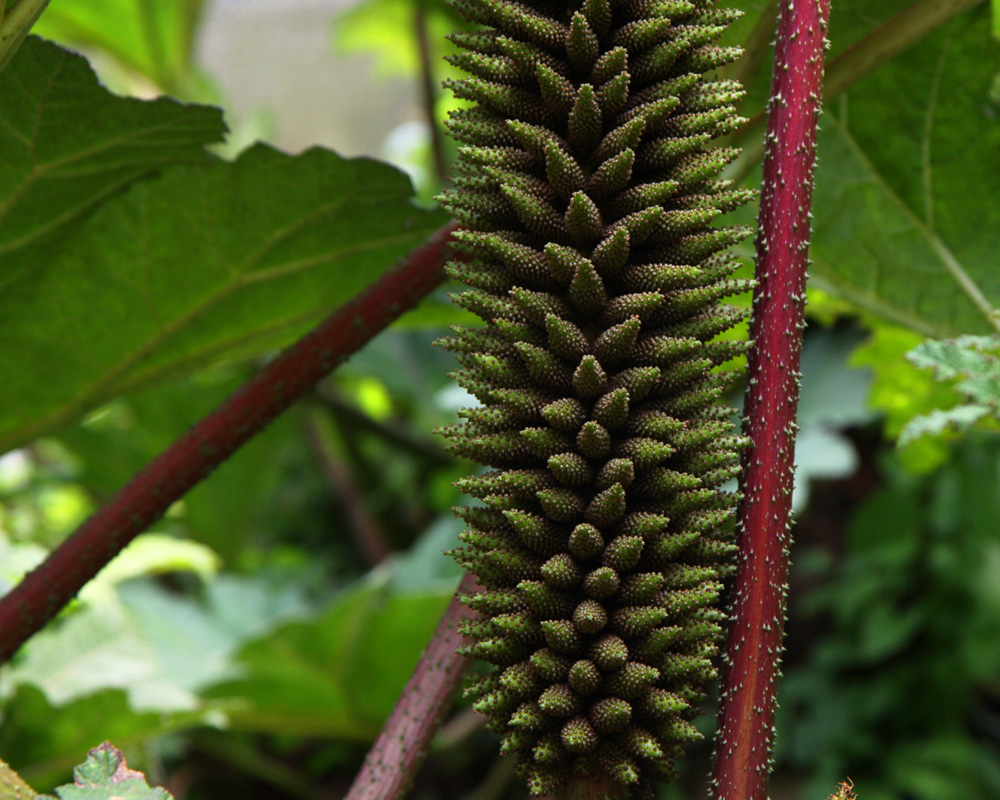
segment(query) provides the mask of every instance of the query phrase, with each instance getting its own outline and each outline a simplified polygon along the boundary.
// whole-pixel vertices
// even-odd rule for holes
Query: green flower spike
[[[669,779],[683,744],[699,735],[690,723],[712,677],[723,615],[716,606],[735,551],[728,530],[738,497],[719,488],[737,473],[740,439],[720,399],[733,377],[717,367],[745,350],[744,343],[715,339],[747,316],[722,300],[749,287],[731,276],[739,262],[725,251],[748,231],[714,226],[716,218],[751,198],[719,177],[736,152],[709,143],[742,124],[732,104],[742,95],[739,85],[705,76],[740,53],[714,44],[738,12],[717,7],[714,0],[453,0],[461,12],[485,29],[452,37],[461,52],[450,60],[470,75],[449,87],[472,105],[452,113],[448,127],[461,146],[456,178],[441,200],[465,228],[457,238],[468,259],[450,266],[451,275],[469,287],[454,299],[486,323],[479,331],[459,328],[444,343],[461,362],[455,378],[482,403],[446,432],[452,451],[491,468],[458,484],[484,505],[457,510],[467,526],[457,560],[477,575],[485,590],[463,600],[484,616],[464,629],[474,642],[465,651],[495,667],[468,690],[535,795],[564,792],[579,780],[617,786],[620,796],[648,797],[654,781]]]

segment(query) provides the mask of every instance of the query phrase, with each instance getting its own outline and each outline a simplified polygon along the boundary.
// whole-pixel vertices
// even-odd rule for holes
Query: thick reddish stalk
[[[465,606],[456,597],[446,610],[431,641],[425,650],[358,774],[344,800],[397,800],[405,795],[424,759],[432,737],[450,707],[460,681],[468,665],[468,659],[456,653],[456,649],[467,642],[457,631],[458,624],[464,619],[476,617],[476,613]],[[480,588],[471,574],[467,572],[458,588],[459,594],[476,592]]]
[[[720,711],[713,794],[715,800],[767,800],[777,681],[784,622],[796,419],[817,122],[822,88],[825,38],[831,0],[783,0],[780,9],[763,169],[763,187],[757,243],[757,276],[751,337],[755,343],[749,357],[744,428],[752,443],[744,458],[743,489],[745,499],[739,512],[740,557],[733,589],[733,615],[727,645],[727,665]]]
[[[0,602],[0,663],[7,660],[21,645],[59,612],[73,596],[138,534],[164,514],[168,507],[204,478],[238,448],[290,406],[301,395],[441,283],[455,225],[449,223],[369,287],[266,365],[259,373],[143,469],[105,505],[99,509]]]

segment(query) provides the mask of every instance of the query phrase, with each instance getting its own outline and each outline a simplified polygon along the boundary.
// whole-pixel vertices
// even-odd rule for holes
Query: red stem
[[[767,800],[777,681],[784,622],[796,419],[817,122],[823,79],[825,37],[831,0],[783,0],[780,9],[763,169],[763,188],[757,244],[757,276],[751,337],[755,343],[749,357],[744,427],[752,445],[743,458],[743,501],[739,522],[741,555],[733,587],[733,619],[729,632],[712,795],[715,800]]]
[[[353,783],[344,800],[397,800],[405,795],[424,759],[432,737],[450,707],[460,681],[469,661],[456,653],[456,649],[467,642],[456,630],[462,619],[474,618],[477,614],[454,598],[446,610],[431,641],[428,645]],[[459,593],[474,593],[480,589],[473,575],[467,572],[458,588]]]
[[[259,373],[133,477],[129,483],[96,512],[0,602],[0,663],[6,661],[23,643],[54,617],[72,597],[138,534],[163,515],[171,505],[322,378],[442,282],[442,265],[450,254],[451,235],[458,226],[453,223],[442,228],[379,279],[266,365]]]

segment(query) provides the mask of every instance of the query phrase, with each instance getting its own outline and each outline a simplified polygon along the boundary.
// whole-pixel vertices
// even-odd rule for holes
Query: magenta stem
[[[766,800],[785,609],[796,421],[817,124],[820,108],[830,0],[782,0],[780,9],[763,166],[763,187],[757,243],[757,279],[751,337],[755,345],[749,354],[744,428],[752,443],[743,459],[743,500],[739,515],[740,556],[733,588],[733,618],[729,631],[714,775],[713,800]]]
[[[424,652],[376,741],[372,747],[344,800],[397,800],[405,795],[426,756],[433,735],[448,712],[468,663],[466,658],[456,653],[457,648],[469,642],[456,630],[461,620],[473,618],[477,615],[455,597],[447,608],[433,637]],[[458,594],[472,594],[480,589],[473,575],[467,572],[458,588]]]

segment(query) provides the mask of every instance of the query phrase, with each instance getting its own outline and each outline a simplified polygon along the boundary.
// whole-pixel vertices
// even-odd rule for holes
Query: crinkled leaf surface
[[[13,282],[28,281],[46,264],[43,253],[23,251],[30,245],[36,245],[83,216],[114,192],[168,164],[206,160],[205,144],[221,141],[226,128],[219,108],[184,105],[165,97],[151,102],[117,97],[101,87],[85,59],[36,37],[29,37],[0,76],[0,264],[0,292],[5,294]]]
[[[987,8],[962,15],[863,80],[826,110],[820,133],[811,274],[820,286],[886,318],[931,335],[990,332],[986,307],[1000,307],[1000,203],[1000,98],[992,88],[1000,57],[1000,43],[991,37]]]
[[[388,166],[366,159],[346,159],[316,148],[294,158],[259,144],[232,163],[218,161],[206,167],[174,167],[104,204],[47,262],[0,294],[0,339],[7,349],[0,371],[0,451],[16,446],[74,418],[112,396],[165,375],[189,370],[219,357],[253,354],[272,347],[352,297],[445,221],[444,214],[422,211],[407,202],[411,192],[407,177]]]
[[[89,751],[86,761],[74,769],[74,783],[59,787],[55,791],[61,800],[162,800],[170,800],[171,795],[161,787],[150,787],[142,773],[128,768],[123,754],[107,741]]]
[[[939,435],[947,431],[966,431],[972,428],[975,424],[989,415],[991,411],[990,406],[974,404],[966,404],[944,410],[935,410],[928,414],[914,418],[905,426],[899,437],[898,446],[904,447],[922,436],[932,436]]]
[[[734,65],[724,68],[725,78],[738,74],[747,93],[740,105],[740,113],[749,118],[753,118],[764,110],[768,99],[772,72],[771,66],[778,11],[777,0],[731,0],[726,4],[737,8],[745,15],[728,27],[722,39],[722,44],[745,47],[746,51],[743,58]],[[878,4],[867,0],[839,0],[831,4],[828,40],[831,44],[826,54],[827,67],[863,38],[882,28],[901,12],[914,4],[914,0],[879,0]],[[747,138],[740,143],[749,149],[755,146]]]
[[[900,435],[898,444],[901,448],[920,437],[938,435],[950,430],[965,431],[1000,408],[1000,360],[997,352],[1000,347],[1000,337],[963,336],[953,340],[928,340],[907,353],[907,359],[917,367],[931,369],[937,381],[956,381],[955,389],[967,397],[971,402],[944,409],[936,409],[925,415],[916,416],[907,423]]]
[[[936,377],[940,380],[963,378],[955,387],[976,402],[990,404],[1000,403],[1000,336],[983,337],[963,336],[953,340],[929,340],[911,351],[907,357],[915,366],[933,369]]]

